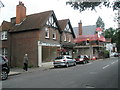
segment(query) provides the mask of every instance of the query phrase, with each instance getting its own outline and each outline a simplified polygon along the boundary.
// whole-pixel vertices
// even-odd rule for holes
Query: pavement
[[[23,70],[23,68],[10,68],[10,73],[7,75],[11,76],[20,74],[24,73],[33,72],[39,70],[40,71],[44,71],[50,69],[54,67],[52,62],[47,62],[49,63],[42,63],[41,67],[36,67],[28,68],[28,71]]]
[[[49,69],[54,68],[53,63],[54,62],[48,62],[46,63],[42,63],[41,67],[36,67],[28,68],[28,71],[24,71],[23,68],[12,68],[10,69],[10,73],[7,75],[11,76],[20,74],[24,73],[33,72],[39,70],[40,71],[44,71]],[[99,59],[95,60],[90,60],[90,62],[101,60],[105,60],[103,59]],[[114,57],[113,56],[113,58],[114,58]]]

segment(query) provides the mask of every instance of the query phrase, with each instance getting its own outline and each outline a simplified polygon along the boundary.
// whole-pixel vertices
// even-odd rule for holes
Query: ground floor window
[[[43,46],[42,49],[42,62],[50,62],[58,56],[58,50],[57,52],[58,48],[59,47],[47,46]]]
[[[8,53],[8,52],[7,48],[0,48],[0,54],[7,57]]]

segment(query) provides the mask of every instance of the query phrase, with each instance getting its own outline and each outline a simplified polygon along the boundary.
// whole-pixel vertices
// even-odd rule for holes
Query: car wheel
[[[57,66],[54,66],[54,68],[57,68]]]
[[[83,64],[85,64],[86,63],[84,59]]]
[[[7,71],[3,70],[1,74],[1,76],[2,80],[6,80],[8,78],[8,74]]]
[[[66,68],[70,67],[69,66],[68,62],[67,64],[66,62]]]
[[[76,66],[76,62],[74,62],[74,66]]]

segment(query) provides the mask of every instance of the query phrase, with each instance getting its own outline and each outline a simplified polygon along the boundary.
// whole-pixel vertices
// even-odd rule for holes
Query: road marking
[[[107,65],[102,68],[104,69],[106,68],[111,65]]]
[[[112,64],[116,63],[114,62],[110,63]]]
[[[112,64],[119,62],[118,61],[118,60],[111,63]]]

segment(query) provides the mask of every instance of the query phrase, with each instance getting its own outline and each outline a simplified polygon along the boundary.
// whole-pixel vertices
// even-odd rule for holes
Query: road
[[[118,58],[109,58],[111,59],[99,60],[93,61],[87,64],[80,64],[76,66],[68,67],[70,68],[61,68],[49,69],[45,71],[37,71],[30,73],[26,73],[14,76],[10,76],[8,80],[3,81],[2,86],[3,84],[3,88],[118,88]]]

